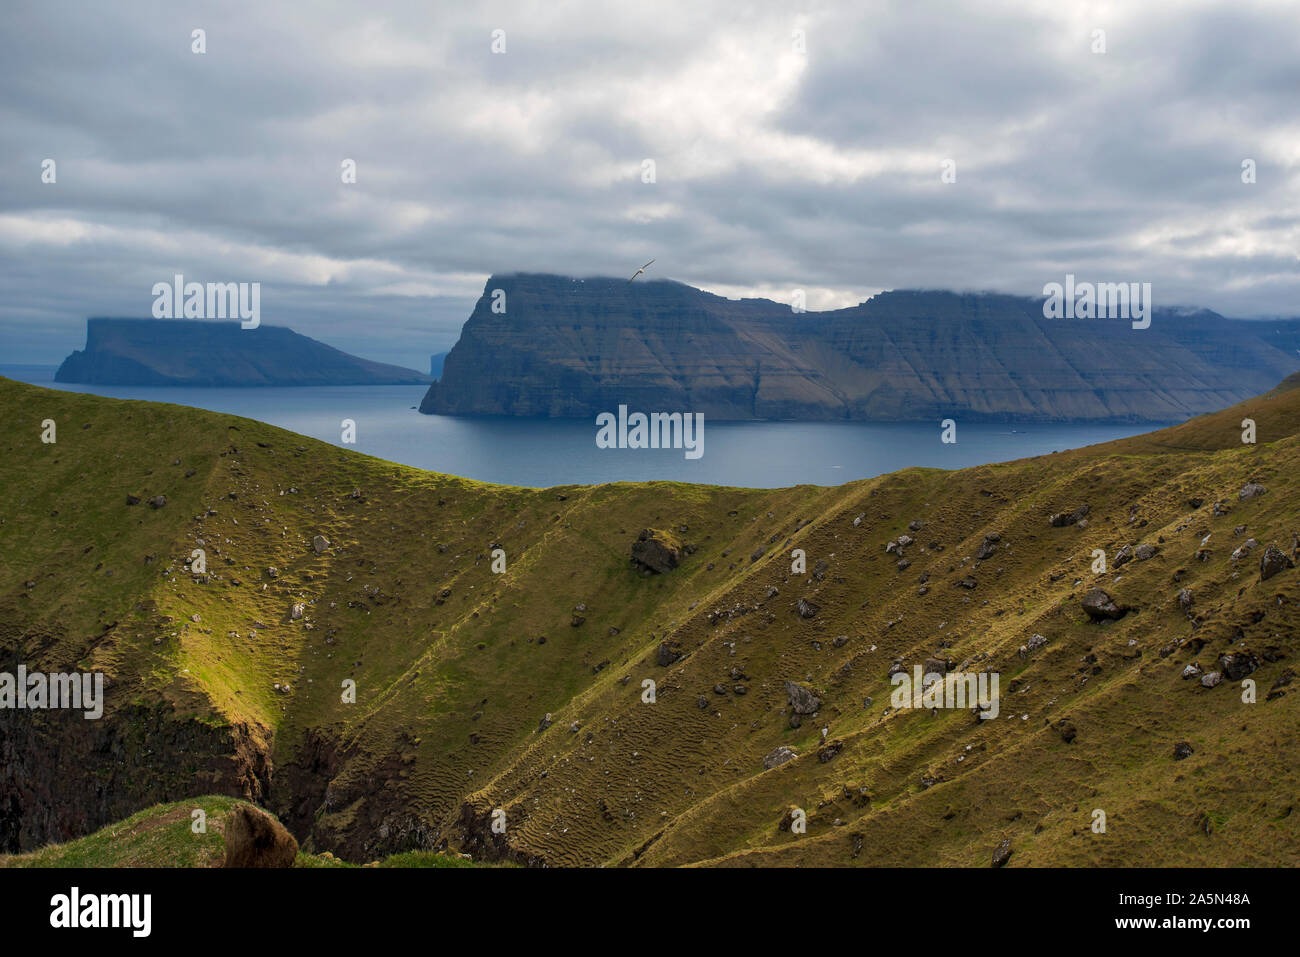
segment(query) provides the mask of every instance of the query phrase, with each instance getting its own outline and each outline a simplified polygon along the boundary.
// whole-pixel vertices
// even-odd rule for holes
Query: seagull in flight
[[[631,279],[629,279],[629,284],[633,281],[640,275],[645,271],[645,269],[655,261],[653,258],[652,260],[648,262],[638,269]]]

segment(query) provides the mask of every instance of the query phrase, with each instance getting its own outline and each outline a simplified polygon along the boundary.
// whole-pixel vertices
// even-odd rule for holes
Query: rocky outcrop
[[[1097,588],[1091,590],[1082,600],[1082,608],[1093,621],[1117,620],[1123,617],[1129,609],[1116,603],[1108,593],[1101,589]]]
[[[55,381],[103,385],[223,387],[428,384],[431,377],[412,370],[355,357],[284,327],[266,326],[243,330],[237,322],[186,320],[158,320],[89,318],[85,348],[69,355],[56,372]]]
[[[670,533],[656,529],[643,529],[631,548],[631,557],[634,565],[643,570],[658,574],[664,574],[678,567],[683,549],[681,543]]]
[[[227,868],[288,868],[293,866],[298,850],[298,842],[274,817],[251,805],[240,804],[226,817],[224,823],[225,858],[223,866]]]
[[[700,412],[710,419],[932,420],[955,414],[964,421],[1171,421],[1218,409],[1257,394],[1299,368],[1300,321],[1239,323],[1207,311],[1156,311],[1149,328],[1136,330],[1124,321],[1045,319],[1039,300],[1000,295],[904,291],[884,293],[852,308],[795,315],[787,305],[760,299],[730,300],[676,282],[585,279],[525,274],[492,276],[419,410],[426,413],[582,417],[628,409]]]
[[[1275,545],[1269,545],[1261,558],[1260,566],[1261,572],[1261,581],[1267,580],[1281,572],[1295,567],[1293,560],[1283,552]]]

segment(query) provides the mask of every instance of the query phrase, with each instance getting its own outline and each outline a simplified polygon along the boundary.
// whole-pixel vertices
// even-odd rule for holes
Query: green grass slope
[[[85,837],[64,844],[50,845],[24,855],[0,855],[0,867],[26,868],[187,867],[221,867],[225,858],[224,826],[227,815],[242,802],[232,798],[208,795],[199,798],[150,807]],[[412,868],[451,868],[476,866],[461,857],[427,852],[408,852],[374,862],[370,866]],[[307,868],[354,867],[328,853],[316,855],[300,852],[293,866]],[[202,826],[198,826],[195,811],[203,811]]]
[[[1296,554],[1300,392],[1291,387],[1169,430],[1072,452],[952,472],[917,468],[835,488],[752,490],[651,482],[536,490],[486,485],[376,460],[245,419],[173,406],[53,392],[0,379],[0,401],[10,417],[0,475],[8,494],[0,521],[0,667],[95,668],[109,676],[105,719],[0,711],[0,744],[22,759],[0,777],[0,848],[23,850],[86,833],[149,804],[216,792],[259,801],[278,814],[309,851],[361,862],[434,848],[547,865],[981,865],[1007,840],[1013,865],[1280,864],[1298,859],[1295,664],[1300,574],[1295,568],[1262,582],[1258,558],[1269,543]],[[999,672],[1001,716],[982,722],[964,710],[889,710],[889,669],[941,656],[962,670]],[[676,570],[647,576],[628,560],[640,529],[663,529],[688,545]],[[1252,662],[1257,701],[1246,704],[1240,680],[1208,688],[1180,675],[1194,661],[1210,672],[1225,652]],[[1079,600],[1098,585],[1134,609],[1116,623],[1091,623]],[[793,728],[786,681],[816,689],[823,705]],[[1047,516],[1088,504],[1087,526],[1051,527]],[[1147,543],[1156,556],[1115,567],[1119,548]],[[807,813],[805,834],[780,828],[790,806]],[[784,744],[798,757],[767,771],[762,758]],[[1257,445],[1241,444],[1241,419],[1257,420]],[[194,548],[206,550],[205,576],[185,567]],[[903,568],[885,544],[909,533]],[[42,420],[57,422],[58,443],[40,443]],[[1264,496],[1238,500],[1248,480],[1267,486]],[[1093,574],[1093,550],[1105,550],[1109,571]],[[806,552],[806,571],[792,572],[792,549]],[[988,558],[975,557],[990,532],[999,536]],[[1235,562],[1231,553],[1252,537],[1259,546]],[[505,550],[505,573],[492,571],[495,548]],[[1020,654],[1035,633],[1047,643]]]

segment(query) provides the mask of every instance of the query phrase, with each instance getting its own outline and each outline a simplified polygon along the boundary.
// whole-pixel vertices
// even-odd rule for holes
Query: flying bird
[[[656,260],[652,259],[652,260],[648,262],[638,269],[631,279],[629,279],[629,283],[635,280],[635,278],[643,273],[648,266],[652,264]]]

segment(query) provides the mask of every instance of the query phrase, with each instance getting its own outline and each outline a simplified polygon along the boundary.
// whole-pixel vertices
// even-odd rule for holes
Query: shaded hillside
[[[243,330],[237,322],[174,320],[94,318],[88,320],[86,347],[69,355],[56,372],[55,381],[104,385],[230,387],[277,386],[423,384],[431,378],[416,371],[358,358],[285,328],[272,325]]]
[[[237,826],[232,826],[232,816],[248,808],[246,803],[227,797],[204,795],[189,800],[151,807],[87,836],[64,844],[54,844],[24,855],[0,855],[0,868],[195,867],[250,866],[247,861],[231,860],[232,832],[241,833]],[[413,851],[370,864],[382,867],[469,867],[474,865],[461,857]],[[299,852],[284,859],[279,866],[322,868],[352,866],[328,853],[315,855]]]
[[[580,280],[545,275],[493,276],[420,407],[426,413],[585,417],[627,406],[634,410],[703,412],[708,419],[925,420],[1167,422],[1218,409],[1260,393],[1300,366],[1300,321],[1252,322],[1227,320],[1215,313],[1157,309],[1149,329],[1133,329],[1127,320],[1044,319],[1040,300],[989,294],[965,295],[943,292],[889,292],[849,309],[794,315],[788,306],[765,300],[732,301],[673,281]],[[503,290],[506,312],[493,312],[493,290]]]
[[[1005,841],[1012,865],[1286,864],[1299,858],[1296,657],[1300,642],[1297,498],[1300,488],[1300,392],[1293,387],[1165,431],[1077,451],[957,471],[913,469],[835,488],[752,490],[658,483],[529,489],[487,485],[391,464],[245,419],[182,407],[55,392],[0,379],[0,398],[17,427],[5,433],[0,479],[9,493],[0,525],[0,670],[94,668],[107,674],[106,715],[0,710],[0,848],[17,851],[80,836],[155,803],[215,793],[256,800],[275,812],[308,851],[364,862],[407,850],[451,849],[481,859],[564,865],[986,865]],[[889,671],[924,664],[1000,674],[999,717],[981,721],[967,709],[891,710]],[[1080,602],[1096,586],[1128,610],[1117,621],[1092,622]],[[185,566],[195,548],[206,550],[207,572],[191,575]],[[782,828],[795,806],[807,814],[807,833]],[[1257,420],[1258,445],[1241,445],[1244,416]],[[58,422],[57,444],[38,441],[44,419]],[[1093,574],[1094,549],[1106,551],[1108,572]],[[806,551],[806,571],[792,573],[794,548]],[[1257,684],[1257,702],[1243,703],[1244,679]],[[494,548],[505,551],[505,573],[492,572]]]

